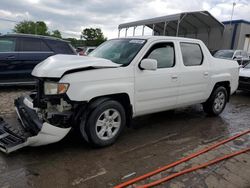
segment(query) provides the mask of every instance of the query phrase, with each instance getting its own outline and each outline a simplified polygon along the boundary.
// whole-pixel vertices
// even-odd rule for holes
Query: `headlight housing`
[[[69,87],[69,84],[67,83],[63,83],[49,82],[45,82],[44,85],[44,94],[47,95],[55,95],[62,94],[66,93]]]

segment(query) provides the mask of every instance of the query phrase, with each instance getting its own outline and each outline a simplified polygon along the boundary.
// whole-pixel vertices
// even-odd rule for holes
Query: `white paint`
[[[28,144],[26,145],[31,146],[35,146],[46,145],[52,143],[58,142],[59,141],[67,135],[71,128],[62,128],[56,127],[50,124],[45,122],[42,127],[41,131],[36,136],[30,137],[27,140]]]

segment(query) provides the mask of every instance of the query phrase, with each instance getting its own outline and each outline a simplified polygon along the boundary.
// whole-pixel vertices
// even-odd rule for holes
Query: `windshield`
[[[248,64],[243,67],[246,68],[250,69],[250,63],[248,63]]]
[[[217,51],[214,55],[214,57],[219,58],[232,59],[234,52],[233,50],[219,50],[221,51]]]
[[[138,53],[145,43],[147,41],[140,39],[113,39],[115,40],[110,40],[104,43],[99,47],[89,54],[89,56],[103,58],[110,60],[115,63],[124,65],[128,65],[133,59],[137,53]]]

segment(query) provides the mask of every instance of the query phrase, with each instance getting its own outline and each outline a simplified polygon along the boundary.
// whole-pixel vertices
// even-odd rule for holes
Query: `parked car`
[[[239,79],[239,88],[237,89],[246,91],[250,92],[250,63],[249,63],[244,66],[245,67],[240,68]]]
[[[248,63],[250,59],[247,52],[242,50],[221,50],[217,51],[214,55],[214,57],[218,58],[227,59],[231,59],[236,60],[239,64],[240,65],[244,65]]]
[[[27,85],[35,83],[31,73],[33,69],[36,65],[50,56],[57,54],[69,54],[74,55],[76,54],[74,50],[68,42],[57,38],[44,36],[35,35],[17,34],[9,34],[0,36],[0,85]]]
[[[209,50],[212,56],[213,55],[214,57],[214,54],[219,50]]]
[[[194,39],[158,36],[143,36],[145,37],[124,38],[109,40],[101,45],[88,56],[82,57],[78,56],[58,55],[50,57],[35,67],[32,74],[38,80],[37,85],[38,91],[28,96],[18,98],[15,102],[17,113],[26,131],[31,132],[21,142],[17,142],[10,147],[5,143],[1,143],[2,151],[9,152],[21,147],[43,145],[59,141],[68,134],[72,127],[78,128],[83,138],[94,146],[99,147],[107,146],[115,142],[125,126],[130,124],[132,118],[144,115],[191,105],[201,103],[205,112],[214,116],[219,115],[224,109],[231,95],[238,88],[239,66],[236,61],[214,58],[202,41]]]
[[[90,47],[77,47],[77,51],[78,55],[86,56],[96,48],[96,47],[91,46],[93,47],[88,46]]]

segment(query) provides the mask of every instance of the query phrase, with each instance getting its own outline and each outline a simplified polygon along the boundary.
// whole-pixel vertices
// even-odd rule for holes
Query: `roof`
[[[50,36],[37,35],[33,34],[27,34],[17,33],[14,33],[10,34],[5,34],[0,36],[3,37],[1,36],[15,37],[19,37],[34,38],[45,39],[54,40],[68,42],[68,41],[58,38]]]
[[[144,35],[146,36],[142,36],[124,37],[126,38],[121,37],[118,39],[138,39],[153,40],[163,40],[161,39],[165,40],[163,39],[167,40],[165,39],[170,40],[177,40],[184,41],[197,42],[201,42],[201,40],[197,39],[182,37],[166,36],[156,36]],[[111,40],[113,40],[112,38]]]
[[[119,31],[120,30],[125,28],[126,29],[130,27],[144,26],[148,26],[149,27],[160,34],[164,33],[164,28],[166,25],[166,29],[165,32],[169,35],[174,34],[178,31],[179,34],[185,34],[196,33],[201,29],[203,29],[220,28],[222,32],[224,29],[224,25],[214,17],[207,11],[196,11],[194,12],[185,12],[177,14],[170,15],[148,19],[136,21],[128,23],[120,24],[118,27]],[[179,23],[180,23],[178,29],[177,30],[178,24]]]
[[[226,25],[231,24],[237,24],[242,23],[249,24],[250,26],[250,21],[247,21],[243,19],[238,19],[240,20],[225,21],[221,22]]]

